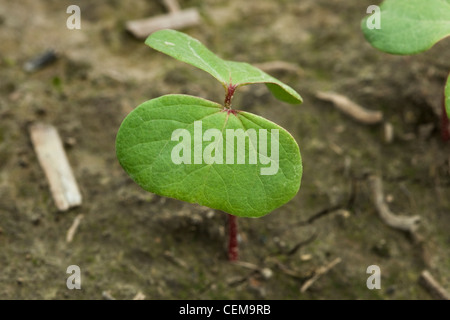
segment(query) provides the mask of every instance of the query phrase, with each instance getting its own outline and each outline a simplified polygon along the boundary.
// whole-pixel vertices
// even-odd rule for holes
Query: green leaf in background
[[[381,25],[381,29],[368,29],[367,24],[369,16],[363,19],[361,27],[366,38],[373,46],[382,51],[393,54],[415,54],[426,50],[442,39],[450,35],[450,0],[386,0],[380,5],[381,13],[380,17]]]
[[[241,86],[254,83],[265,83],[274,96],[280,100],[290,103],[297,104],[302,102],[302,98],[294,89],[259,69],[249,64],[241,62],[226,61],[218,57],[197,40],[181,32],[173,30],[161,30],[152,34],[146,39],[145,43],[152,48],[175,58],[186,63],[190,64],[207,72],[217,79],[226,88],[230,85]]]
[[[128,115],[119,129],[116,141],[116,152],[120,163],[133,180],[143,188],[158,195],[165,196],[218,209],[237,216],[248,217],[259,217],[269,213],[292,199],[299,189],[302,173],[302,164],[298,145],[289,133],[277,125],[263,118],[247,112],[226,109],[217,103],[195,97],[183,95],[167,95],[143,103]],[[225,160],[221,164],[217,159],[224,158],[230,145],[226,137],[228,133],[227,129],[261,132],[260,128],[267,130],[267,150],[262,149],[254,135],[248,134],[245,145],[245,163],[229,164]],[[279,154],[277,161],[271,163],[274,149],[272,142],[278,140]],[[223,134],[222,145],[217,135],[207,136],[208,129],[212,129]],[[179,149],[181,141],[189,143],[189,149]],[[252,164],[250,160],[252,152],[258,156],[258,161]],[[237,143],[230,150],[238,154]],[[278,129],[278,139],[270,134]],[[196,162],[196,157],[199,153],[204,158]],[[201,120],[202,129],[198,132],[198,124]],[[209,161],[215,156],[216,162]],[[174,153],[178,160],[174,162]],[[185,162],[179,162],[181,156]],[[264,170],[272,172],[262,174]]]

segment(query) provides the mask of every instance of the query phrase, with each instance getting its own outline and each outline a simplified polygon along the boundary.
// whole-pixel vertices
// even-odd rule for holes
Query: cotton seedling
[[[240,87],[255,83],[264,83],[277,99],[294,105],[302,103],[302,98],[295,90],[259,69],[243,62],[226,61],[218,57],[197,40],[183,33],[172,30],[161,30],[150,35],[144,42],[152,48],[205,71],[221,83],[225,92],[223,104],[188,95],[169,94],[142,103],[127,116],[119,128],[116,141],[116,151],[119,162],[132,179],[144,189],[159,195],[209,207],[229,214],[229,260],[238,259],[236,217],[258,218],[267,214],[291,200],[299,191],[302,174],[302,162],[299,148],[295,140],[285,129],[260,116],[233,108],[231,100]]]

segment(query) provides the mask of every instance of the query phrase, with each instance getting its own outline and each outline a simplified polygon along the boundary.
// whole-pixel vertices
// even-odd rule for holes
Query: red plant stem
[[[238,259],[238,235],[237,218],[236,216],[228,214],[229,226],[229,234],[228,253],[228,257],[230,261],[237,261]]]
[[[442,106],[441,125],[441,136],[444,142],[450,140],[450,135],[449,120],[448,116],[446,112],[445,103],[445,94],[444,97],[442,101]]]
[[[226,95],[224,103],[225,108],[230,108],[231,106],[231,101],[233,97],[235,91],[237,87],[237,85],[234,85],[230,83],[231,84],[228,84]]]

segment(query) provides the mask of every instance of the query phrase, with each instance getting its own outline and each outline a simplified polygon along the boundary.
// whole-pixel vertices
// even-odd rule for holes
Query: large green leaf
[[[129,114],[123,122],[118,132],[116,143],[116,151],[119,162],[136,183],[145,189],[156,194],[203,205],[238,216],[249,217],[260,217],[288,202],[299,190],[302,172],[302,163],[298,146],[292,136],[281,127],[259,116],[246,112],[225,109],[219,104],[196,97],[181,95],[167,95],[143,103]],[[245,162],[237,165],[239,151],[236,142],[233,149],[227,138],[229,133],[228,129],[239,130],[249,133],[245,142]],[[262,150],[257,137],[250,134],[251,128],[260,133],[262,128],[267,130],[267,151]],[[218,136],[208,139],[201,139],[201,135],[213,128],[224,136],[222,149]],[[176,164],[179,160],[174,161],[174,155],[189,158],[191,163]],[[181,142],[190,142],[190,148],[180,152]],[[273,156],[276,148],[272,147],[272,142],[278,142],[278,160]],[[230,164],[227,158],[228,154],[232,154],[235,164]],[[251,154],[259,156],[257,161],[251,161]],[[278,129],[278,140],[271,134]],[[210,158],[216,156],[218,160],[214,164]],[[223,164],[218,163],[222,153]],[[184,136],[188,131],[191,139]],[[202,127],[200,131],[198,125],[201,120]],[[203,158],[199,162],[199,153]],[[268,162],[271,157],[273,162]],[[210,151],[215,148],[215,152]]]
[[[181,32],[173,30],[161,30],[152,34],[146,39],[145,43],[156,50],[162,52],[179,60],[192,65],[206,71],[222,83],[225,88],[230,84],[240,86],[255,83],[266,83],[269,89],[277,99],[290,103],[301,103],[303,98],[292,88],[266,73],[261,70],[246,63],[229,61],[224,60],[218,57],[197,40]]]
[[[369,16],[362,20],[362,30],[367,40],[375,47],[385,52],[395,54],[415,54],[426,50],[432,47],[438,41],[450,35],[450,0],[386,0],[380,6],[381,10],[380,19],[381,24],[380,29],[369,29],[367,25],[367,20],[376,18]]]

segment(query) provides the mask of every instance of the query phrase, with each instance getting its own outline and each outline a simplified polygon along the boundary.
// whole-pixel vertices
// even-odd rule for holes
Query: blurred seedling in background
[[[380,50],[387,53],[399,55],[411,55],[426,51],[438,42],[444,38],[450,36],[450,0],[385,0],[380,7],[381,10],[363,19],[361,26],[365,37],[371,45]],[[450,74],[448,75],[444,89],[441,125],[442,138],[446,141],[450,139],[449,123],[450,115]],[[376,19],[380,23],[374,23]]]

